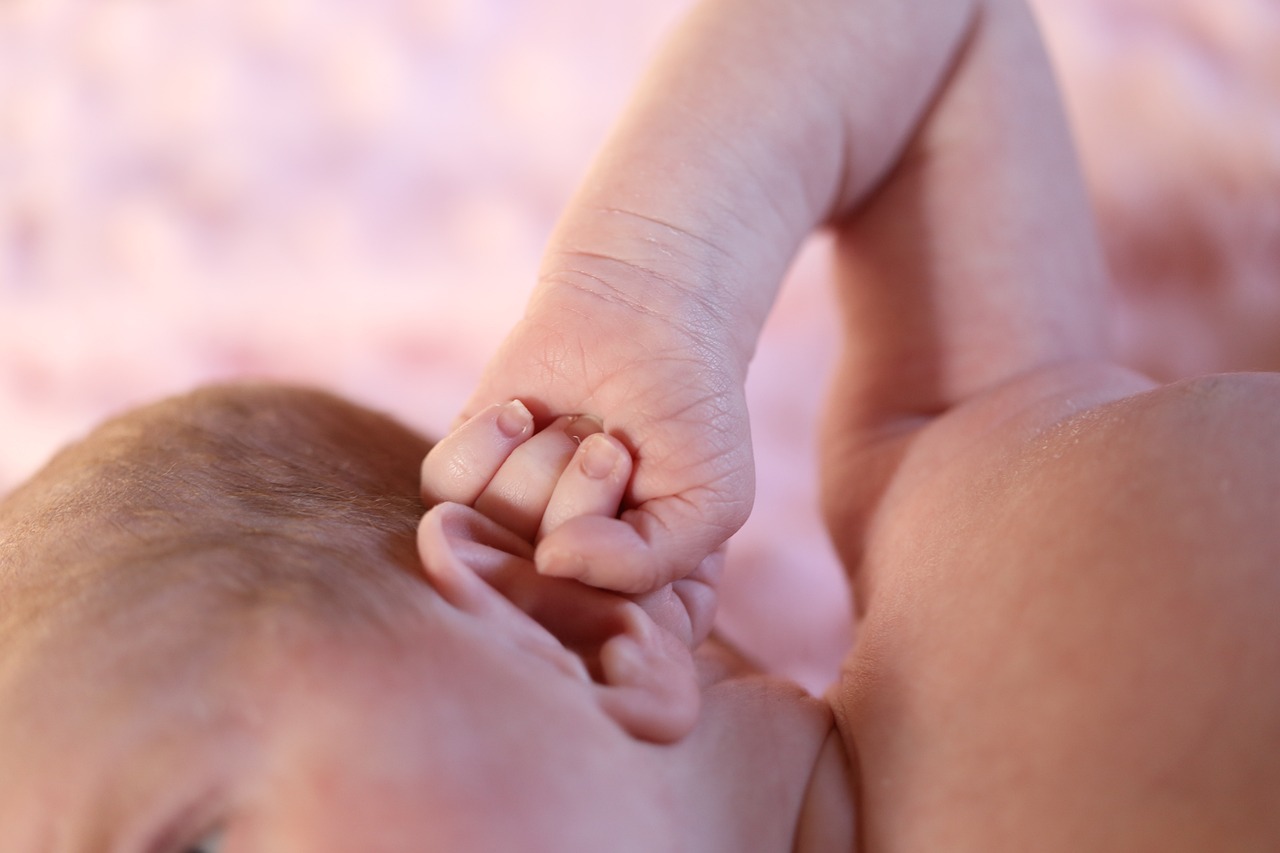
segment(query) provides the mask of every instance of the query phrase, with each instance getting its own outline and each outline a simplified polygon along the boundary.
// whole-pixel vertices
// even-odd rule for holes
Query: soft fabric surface
[[[433,434],[447,427],[490,352],[520,312],[549,228],[660,36],[688,3],[672,0],[604,5],[583,0],[255,0],[230,4],[221,0],[11,0],[0,12],[0,492],[29,475],[53,450],[113,411],[207,381],[252,375],[319,384],[390,412]],[[1061,71],[1119,281],[1115,318],[1117,348],[1125,357],[1164,376],[1222,367],[1274,367],[1280,305],[1280,6],[1263,0],[1043,0],[1038,4]],[[835,344],[819,244],[802,258],[766,334],[750,381],[760,481],[756,514],[734,545],[723,627],[767,663],[820,687],[848,639],[844,586],[815,515],[812,425]]]

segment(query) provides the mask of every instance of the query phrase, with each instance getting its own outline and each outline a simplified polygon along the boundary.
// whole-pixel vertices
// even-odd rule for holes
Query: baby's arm
[[[931,465],[939,467],[978,436],[1039,398],[1072,398],[1066,408],[1083,408],[1150,388],[1151,382],[1110,364],[1105,332],[1106,271],[1058,92],[1031,13],[1020,0],[989,0],[983,3],[963,47],[897,166],[873,199],[837,229],[836,283],[841,302],[845,346],[835,374],[823,436],[824,503],[839,550],[866,601],[871,579],[862,568],[865,532],[908,449],[928,430]]]
[[[823,223],[846,221],[898,165],[983,5],[972,0],[846,3],[839,0],[710,0],[701,4],[673,38],[555,230],[526,314],[494,357],[466,412],[519,396],[543,425],[561,413],[590,412],[631,449],[637,461],[620,520],[594,516],[575,519],[544,538],[537,551],[538,570],[628,592],[650,591],[690,572],[744,522],[752,503],[755,477],[742,383],[762,324],[798,244]]]

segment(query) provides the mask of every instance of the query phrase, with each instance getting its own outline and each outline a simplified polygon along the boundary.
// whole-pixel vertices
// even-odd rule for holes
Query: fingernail
[[[516,438],[521,436],[532,426],[533,420],[532,415],[524,404],[517,399],[505,404],[501,408],[497,418],[497,424],[500,431],[510,438]]]
[[[620,454],[616,446],[602,435],[599,439],[585,441],[581,450],[582,458],[581,463],[584,473],[590,478],[600,480],[607,478],[616,468],[620,459]]]
[[[603,424],[601,420],[593,416],[587,415],[579,415],[572,418],[567,424],[564,431],[571,438],[580,443],[591,435],[603,432]]]

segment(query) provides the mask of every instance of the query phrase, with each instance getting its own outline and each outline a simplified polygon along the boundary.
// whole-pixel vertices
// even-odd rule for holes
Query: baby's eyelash
[[[222,834],[221,830],[215,830],[208,833],[194,844],[186,847],[182,851],[182,853],[219,853],[222,846]]]

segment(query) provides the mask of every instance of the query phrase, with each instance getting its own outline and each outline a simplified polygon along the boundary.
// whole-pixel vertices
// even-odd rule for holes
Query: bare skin
[[[3,850],[318,853],[411,853],[424,850],[643,851],[792,850],[811,818],[805,804],[815,766],[844,786],[827,708],[788,683],[751,673],[714,642],[689,653],[687,625],[670,633],[629,598],[534,573],[529,541],[459,504],[441,505],[425,516],[419,535],[426,572],[413,546],[420,506],[413,474],[427,443],[388,420],[326,395],[281,387],[210,389],[129,414],[97,431],[0,504],[5,653],[0,660],[0,846]],[[535,488],[509,505],[540,521],[549,509],[616,513],[621,480],[582,476],[581,456],[564,423],[528,436],[511,463]],[[376,603],[369,615],[350,615],[355,595]]]
[[[567,382],[563,401],[531,401],[541,423],[503,432],[500,407],[484,407],[423,465],[434,507],[418,528],[419,553],[377,548],[374,577],[423,573],[399,599],[420,616],[388,638],[339,632],[326,620],[286,620],[269,643],[195,639],[221,651],[193,683],[209,701],[170,715],[161,703],[192,656],[156,642],[123,656],[89,620],[38,623],[3,669],[0,784],[0,847],[145,848],[203,789],[169,784],[186,767],[208,774],[210,810],[173,835],[175,850],[214,830],[231,850],[609,849],[664,850],[1274,850],[1280,843],[1280,764],[1269,747],[1280,735],[1277,556],[1277,381],[1271,376],[1211,378],[1165,387],[1108,363],[1100,328],[1101,263],[1049,75],[1025,9],[1011,2],[836,5],[761,3],[703,5],[676,42],[566,223],[592,261],[662,259],[733,257],[763,290],[672,291],[678,321],[621,342],[613,413],[581,405],[609,395],[573,397],[573,360],[541,361],[527,324],[502,362]],[[702,644],[699,599],[665,585],[691,576],[742,508],[710,487],[743,483],[700,456],[742,430],[734,390],[782,260],[817,222],[837,228],[847,344],[829,409],[824,446],[825,505],[834,540],[860,593],[863,624],[840,681],[823,701],[743,671],[726,650]],[[693,378],[725,420],[651,423],[639,355],[662,350],[662,327],[680,329],[665,345],[707,344],[710,368]],[[605,477],[584,477],[591,434],[572,453],[554,413],[588,411],[621,441]],[[671,247],[594,220],[621,195],[637,203],[624,219],[678,223]],[[634,513],[665,481],[690,506],[733,509],[721,518]],[[383,442],[345,442],[342,475],[300,491],[314,498],[364,470]],[[127,559],[86,578],[123,609]],[[583,559],[593,536],[632,555],[614,565]],[[655,449],[677,446],[671,427],[702,449],[679,463]],[[110,695],[105,731],[77,712]],[[21,499],[5,508],[6,536],[27,521]],[[198,511],[172,518],[179,531],[217,518]],[[11,596],[20,604],[51,591],[20,582]],[[278,432],[281,455],[298,450],[298,428]],[[641,546],[647,517],[673,526]],[[69,749],[82,758],[73,774],[52,770]],[[699,365],[696,346],[658,365]],[[756,108],[764,91],[798,115]],[[636,455],[629,487],[620,487],[624,449]],[[51,496],[82,480],[52,478],[40,486]],[[566,572],[633,597],[554,577]],[[201,613],[206,600],[195,595],[179,614]],[[200,470],[193,459],[160,472]]]
[[[754,495],[749,426],[741,388],[759,331],[787,266],[804,237],[823,225],[834,228],[855,263],[919,279],[916,287],[841,286],[870,352],[911,360],[916,369],[905,384],[896,371],[863,368],[859,381],[891,382],[903,397],[892,405],[930,413],[1037,364],[1070,358],[1100,358],[1103,264],[1051,76],[1025,9],[1013,2],[865,3],[711,2],[700,4],[663,53],[557,228],[525,317],[495,356],[467,411],[519,397],[543,425],[558,414],[591,413],[635,454],[636,466],[621,519],[583,519],[539,543],[539,570],[629,592],[650,591],[691,572],[745,520]],[[920,249],[911,266],[887,254]],[[853,248],[852,240],[873,237],[886,243]],[[890,337],[912,348],[890,354]]]
[[[1271,807],[1280,785],[1280,769],[1266,746],[1280,731],[1280,693],[1270,675],[1280,663],[1272,622],[1280,586],[1275,570],[1280,542],[1263,534],[1280,493],[1280,471],[1259,466],[1280,419],[1274,397],[1280,382],[1269,376],[1214,378],[1146,391],[1147,381],[1116,368],[1072,366],[1031,374],[956,407],[900,441],[848,454],[848,445],[834,444],[825,469],[842,484],[866,466],[865,452],[900,452],[894,476],[856,537],[837,503],[831,516],[838,546],[860,556],[855,580],[866,603],[858,643],[828,698],[835,726],[801,726],[814,739],[790,742],[815,760],[795,838],[816,849],[905,850],[937,849],[1268,850],[1280,835]],[[478,577],[531,614],[547,612],[516,586],[558,583],[525,569],[516,582],[473,557]],[[445,518],[475,516],[467,507],[444,503],[426,515],[422,529],[424,560],[439,589],[442,560],[429,542]],[[711,701],[693,738],[724,725],[731,705]],[[552,495],[555,465],[532,469],[524,460],[514,466]],[[675,656],[648,664],[670,689],[681,680]],[[777,710],[803,702],[761,684]],[[458,447],[442,442],[429,460],[441,465]],[[735,711],[760,723],[760,708],[743,701]],[[1208,446],[1215,452],[1192,461],[1186,448]],[[1224,492],[1232,499],[1205,506],[1204,494]],[[495,538],[490,543],[518,555],[521,546]],[[587,448],[559,476],[571,480]],[[542,510],[536,501],[517,511],[533,518]]]
[[[740,445],[746,430],[734,390],[783,265],[802,236],[824,222],[835,232],[846,345],[831,394],[822,445],[826,516],[863,610],[858,643],[830,700],[859,777],[861,849],[1270,849],[1280,842],[1280,824],[1265,806],[1280,794],[1280,766],[1263,747],[1280,734],[1280,647],[1267,615],[1278,607],[1276,507],[1280,476],[1273,450],[1280,386],[1271,374],[1205,378],[1165,387],[1115,364],[1106,345],[1105,269],[1052,78],[1025,7],[997,0],[937,4],[703,4],[675,39],[562,223],[527,318],[498,357],[478,396],[532,394],[545,410],[591,411],[637,453],[634,509],[611,527],[590,518],[539,544],[538,570],[635,592],[676,575],[671,561],[633,573],[616,551],[717,541],[725,514],[750,482],[660,448],[712,449],[705,439],[657,439],[636,423],[670,359],[644,360],[609,324],[656,335],[674,324],[729,360],[712,362],[696,396],[716,406],[708,436]],[[676,485],[687,509],[641,545],[621,524],[645,534],[665,472],[695,479]],[[576,393],[569,365],[607,371],[616,360],[631,398]],[[590,339],[575,332],[579,301],[605,306],[591,313]],[[742,475],[737,455],[708,455]],[[691,423],[668,417],[662,429],[689,431]],[[549,340],[571,356],[545,358]]]
[[[220,606],[196,571],[139,577],[132,557],[171,537],[230,537],[242,522],[224,498],[244,494],[240,482],[198,504],[185,492],[205,461],[187,447],[189,417],[135,429],[130,418],[2,505],[5,542],[29,528],[51,496],[116,494],[104,526],[89,513],[48,529],[56,540],[108,541],[154,499],[172,508],[157,526],[79,579],[82,592],[48,617],[8,635],[0,696],[0,841],[6,849],[300,851],[466,849],[876,850],[955,849],[1269,849],[1277,838],[1270,810],[1278,780],[1269,744],[1276,733],[1273,551],[1252,533],[1276,495],[1259,482],[1256,448],[1238,431],[1231,450],[1183,467],[1165,465],[1167,453],[1223,431],[1214,403],[1230,404],[1274,428],[1267,378],[1165,389],[1094,408],[1083,392],[1038,376],[961,408],[918,433],[881,505],[859,577],[871,586],[860,642],[827,705],[782,682],[750,673],[714,642],[684,652],[682,631],[625,597],[535,573],[530,541],[460,504],[439,504],[419,525],[420,558],[401,546],[417,513],[387,525],[390,546],[364,549],[363,582],[391,583],[408,618],[372,631],[279,602],[248,615]],[[357,408],[292,392],[221,392],[240,411],[300,413],[263,419],[252,437],[241,423],[227,423],[227,440],[261,448],[239,461],[252,472],[292,458],[306,474],[288,492],[347,505],[355,478],[390,513],[389,495],[404,495],[419,444],[402,440],[393,454]],[[584,477],[590,442],[571,452],[552,426],[537,449],[514,462],[535,487],[507,505],[537,529],[557,503],[609,514],[618,482]],[[298,521],[250,518],[238,552],[251,561],[263,538],[351,536],[324,515]],[[29,562],[6,564],[6,615],[67,582],[28,551]],[[1206,514],[1199,496],[1226,476],[1240,500],[1171,537],[1166,519]],[[125,460],[158,443],[175,449],[148,477],[121,482],[104,460]],[[318,557],[307,573],[322,590],[356,568]],[[342,446],[333,471],[318,471],[315,451]],[[518,446],[491,459],[494,488]],[[696,725],[686,733],[690,695],[680,685],[695,684]]]

